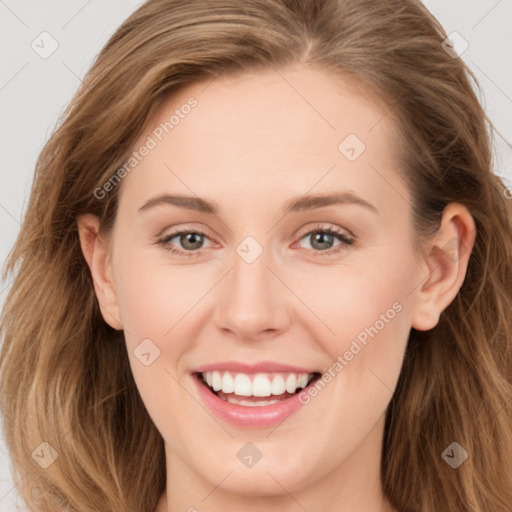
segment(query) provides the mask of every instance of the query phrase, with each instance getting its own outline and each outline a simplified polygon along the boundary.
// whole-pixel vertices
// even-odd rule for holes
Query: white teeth
[[[272,395],[279,395],[283,394],[286,390],[284,378],[280,375],[277,376],[273,378],[271,392],[272,390]]]
[[[233,393],[235,388],[234,387],[234,382],[232,377],[230,373],[229,372],[225,372],[223,377],[222,380],[222,389],[223,393]]]
[[[253,396],[251,381],[247,375],[243,374],[236,374],[234,381],[234,394],[241,396]]]
[[[211,386],[214,390],[215,391],[219,391],[222,387],[222,381],[220,373],[216,371],[212,371],[212,382]]]
[[[296,376],[293,374],[289,374],[286,380],[286,388],[287,392],[292,393],[295,391],[297,382]]]
[[[308,375],[306,374],[300,374],[297,379],[297,387],[299,388],[303,388],[307,386],[308,382]]]
[[[274,400],[256,401],[252,401],[248,400],[238,399],[234,397],[228,397],[224,399],[230,403],[236,404],[237,405],[241,405],[245,406],[254,407],[270,405],[280,402],[280,400],[272,399]]]
[[[276,373],[269,375],[262,373],[254,375],[245,374],[241,373],[233,374],[229,372],[209,371],[201,374],[204,381],[216,392],[221,390],[226,394],[234,394],[240,396],[270,397],[271,396],[281,395],[286,392],[294,394],[297,389],[306,387],[312,374]]]
[[[271,383],[269,379],[264,375],[257,375],[252,382],[252,392],[253,396],[266,397],[271,395]]]

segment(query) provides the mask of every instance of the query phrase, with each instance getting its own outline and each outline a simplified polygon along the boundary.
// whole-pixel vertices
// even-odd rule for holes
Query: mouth
[[[321,376],[320,372],[302,373],[289,372],[251,373],[243,373],[228,371],[207,371],[203,372],[197,372],[193,374],[200,384],[219,399],[234,405],[246,407],[258,407],[271,406],[288,400],[296,395],[302,390],[315,383]]]

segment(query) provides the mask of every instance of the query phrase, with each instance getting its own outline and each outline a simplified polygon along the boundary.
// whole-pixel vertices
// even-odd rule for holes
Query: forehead
[[[145,145],[152,147],[123,181],[123,194],[134,200],[155,192],[179,191],[188,195],[213,196],[228,200],[234,194],[260,201],[256,196],[258,192],[266,196],[280,193],[286,189],[290,195],[305,193],[315,185],[317,192],[338,185],[354,190],[376,182],[379,173],[389,173],[396,165],[392,119],[383,100],[359,90],[356,83],[328,72],[302,67],[294,67],[286,69],[246,72],[193,83],[167,98],[157,111],[134,146],[134,151]]]

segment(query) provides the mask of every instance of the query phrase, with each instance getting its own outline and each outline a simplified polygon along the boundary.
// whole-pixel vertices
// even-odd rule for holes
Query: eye
[[[306,233],[300,238],[299,242],[304,239],[310,241],[310,248],[314,251],[314,255],[325,255],[339,252],[354,243],[355,239],[346,233],[335,228],[320,225]],[[334,246],[332,244],[338,239],[340,243]]]
[[[164,247],[164,248],[172,253],[178,254],[182,254],[186,256],[194,256],[198,254],[198,250],[201,249],[205,238],[209,239],[205,232],[198,230],[183,230],[171,233],[160,239],[156,242]],[[170,245],[172,240],[178,237],[178,242],[184,249],[179,249]]]
[[[300,237],[299,242],[304,239],[310,240],[310,247],[313,251],[313,256],[322,255],[328,255],[333,253],[337,253],[354,243],[355,238],[342,231],[335,228],[318,225],[314,229],[307,232]],[[206,233],[198,229],[190,230],[175,231],[156,241],[168,251],[174,254],[183,255],[189,257],[199,255],[200,249],[204,249],[203,244],[205,239],[211,240]],[[177,239],[182,248],[177,248],[171,241]],[[332,246],[336,239],[341,242],[333,247]]]

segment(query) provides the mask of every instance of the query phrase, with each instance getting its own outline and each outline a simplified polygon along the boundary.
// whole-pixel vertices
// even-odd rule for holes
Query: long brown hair
[[[475,95],[477,80],[461,59],[448,54],[441,43],[448,36],[419,0],[149,0],[127,19],[103,48],[39,156],[28,206],[18,238],[4,268],[4,279],[14,276],[0,324],[3,341],[0,365],[0,387],[5,437],[19,491],[31,508],[48,512],[67,509],[136,512],[153,512],[166,483],[163,439],[149,417],[132,378],[122,332],[114,330],[103,321],[79,242],[76,218],[87,211],[99,216],[105,231],[114,223],[120,185],[100,199],[94,193],[122,166],[152,114],[169,95],[190,83],[228,73],[297,64],[310,65],[352,79],[384,100],[397,124],[401,151],[400,166],[412,193],[415,229],[419,239],[426,239],[438,229],[441,212],[452,200],[467,206],[476,223],[477,236],[463,286],[434,329],[426,332],[411,331],[400,379],[387,412],[381,469],[384,492],[395,507],[404,512],[509,512],[512,499],[512,208],[504,183],[492,172],[492,126]],[[442,452],[455,441],[469,453],[467,460],[455,470],[443,460]],[[46,441],[59,457],[45,470],[34,462],[33,451],[49,449]]]

